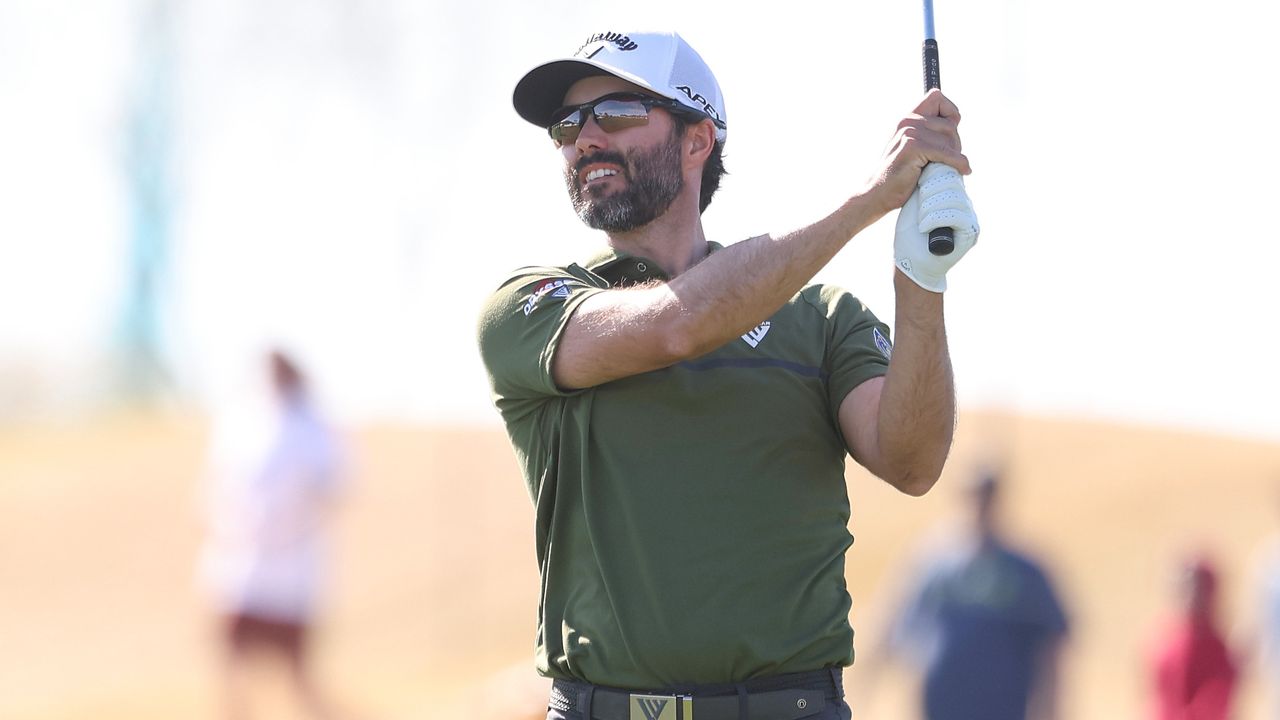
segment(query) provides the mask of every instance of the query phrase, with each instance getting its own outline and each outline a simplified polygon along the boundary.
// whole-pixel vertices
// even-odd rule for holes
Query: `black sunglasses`
[[[589,112],[601,129],[607,133],[613,133],[627,128],[643,126],[648,123],[650,109],[660,107],[676,115],[699,119],[710,119],[719,127],[724,127],[724,123],[672,100],[629,93],[613,93],[580,105],[563,107],[552,114],[553,122],[548,128],[549,134],[558,147],[574,142],[581,131]]]

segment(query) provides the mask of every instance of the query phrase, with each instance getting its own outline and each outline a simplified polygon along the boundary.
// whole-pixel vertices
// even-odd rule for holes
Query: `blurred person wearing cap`
[[[535,656],[536,670],[554,679],[547,718],[616,720],[848,718],[840,671],[854,659],[844,567],[850,509],[844,478],[846,456],[908,495],[923,495],[937,482],[950,447],[955,419],[954,392],[943,318],[944,274],[976,240],[977,223],[956,179],[918,190],[925,167],[970,171],[960,148],[957,106],[935,90],[902,119],[882,160],[831,214],[799,230],[721,244],[708,239],[700,218],[719,186],[729,122],[722,90],[702,57],[677,33],[608,32],[592,33],[570,57],[538,65],[516,84],[513,101],[519,116],[545,130],[562,156],[567,193],[581,221],[604,233],[606,247],[584,263],[521,267],[488,298],[477,333],[494,395],[535,505],[535,543],[542,587]],[[891,345],[889,328],[848,291],[810,280],[852,238],[894,210],[900,212],[894,250],[897,344]],[[960,218],[956,252],[940,258],[928,254],[926,219],[938,207]]]
[[[875,660],[902,660],[920,673],[921,714],[928,720],[1050,720],[1059,716],[1061,661],[1069,624],[1059,595],[1041,562],[1011,544],[1001,529],[1000,508],[1003,481],[993,472],[980,472],[965,489],[967,520],[960,533],[944,532],[928,540],[907,575],[906,591],[894,598],[896,610]]]
[[[1238,676],[1236,660],[1218,624],[1217,611],[1219,588],[1219,574],[1213,561],[1203,554],[1195,554],[1179,564],[1177,584],[1178,607],[1162,624],[1154,640],[1149,661],[1154,720],[1226,720],[1231,717]]]
[[[209,449],[206,505],[208,532],[201,559],[201,579],[217,614],[223,681],[221,688],[222,717],[232,720],[253,717],[251,693],[259,656],[283,661],[290,687],[307,717],[318,720],[336,717],[334,706],[319,682],[311,662],[314,628],[326,578],[329,532],[333,507],[342,487],[344,455],[338,436],[313,403],[305,376],[295,359],[279,349],[268,352],[264,362],[266,386],[216,421]]]

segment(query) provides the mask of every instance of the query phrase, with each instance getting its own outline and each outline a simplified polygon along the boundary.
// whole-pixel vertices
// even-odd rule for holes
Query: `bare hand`
[[[919,105],[898,124],[897,131],[886,148],[880,171],[868,184],[866,194],[875,198],[876,205],[885,213],[901,207],[916,188],[921,171],[930,162],[943,163],[966,175],[971,172],[968,158],[962,153],[958,125],[961,117],[957,106],[944,96],[939,89],[929,91]]]

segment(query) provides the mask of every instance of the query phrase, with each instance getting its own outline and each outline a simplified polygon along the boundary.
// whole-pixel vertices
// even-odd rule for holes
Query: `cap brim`
[[[517,84],[513,94],[513,104],[520,117],[533,124],[543,128],[550,127],[554,112],[564,106],[564,97],[570,87],[576,82],[587,77],[609,75],[631,82],[665,97],[669,96],[654,89],[641,79],[583,59],[562,59],[543,64],[529,71]]]

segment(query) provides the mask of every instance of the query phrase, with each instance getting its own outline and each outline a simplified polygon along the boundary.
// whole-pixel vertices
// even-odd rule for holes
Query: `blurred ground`
[[[197,418],[132,414],[69,425],[0,428],[0,716],[18,720],[213,718],[209,624],[192,576],[200,535],[196,490],[206,428]],[[860,643],[876,633],[887,588],[917,539],[954,511],[955,486],[994,450],[1008,451],[1011,463],[1008,509],[1014,533],[1047,558],[1075,620],[1066,687],[1066,718],[1138,717],[1144,714],[1143,646],[1167,599],[1171,561],[1193,542],[1207,542],[1223,561],[1228,619],[1236,620],[1247,603],[1249,557],[1259,541],[1280,527],[1280,446],[1213,436],[969,413],[962,420],[956,451],[940,486],[923,499],[902,497],[855,468],[850,474],[855,541],[847,567]],[[502,430],[367,426],[352,433],[358,473],[341,515],[333,593],[317,650],[324,674],[345,705],[367,720],[487,716],[516,718],[525,703],[541,703],[530,660],[537,595],[531,508]],[[909,679],[892,672],[869,697],[849,697],[857,718],[911,718]],[[1262,717],[1257,683],[1249,684],[1239,718]],[[294,717],[269,686],[263,692],[275,718]],[[495,697],[494,687],[512,687],[510,697]]]

